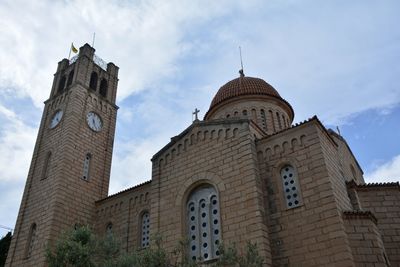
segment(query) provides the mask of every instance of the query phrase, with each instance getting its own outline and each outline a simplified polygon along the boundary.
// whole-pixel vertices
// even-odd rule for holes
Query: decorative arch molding
[[[285,158],[280,159],[276,162],[275,162],[274,166],[269,166],[272,167],[273,175],[275,176],[279,176],[280,170],[281,169],[286,165],[292,165],[294,168],[299,169],[300,163],[297,159],[296,157],[290,156],[285,156]]]
[[[186,203],[186,199],[187,199],[189,194],[197,187],[201,186],[203,184],[209,184],[213,186],[217,189],[218,193],[224,192],[226,188],[224,183],[222,179],[217,175],[213,173],[209,172],[201,172],[195,174],[189,178],[186,179],[180,188],[180,189],[177,194],[176,198],[175,205],[176,206],[182,207],[183,203]]]

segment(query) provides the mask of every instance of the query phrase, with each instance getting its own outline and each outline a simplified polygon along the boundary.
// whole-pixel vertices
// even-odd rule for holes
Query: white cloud
[[[23,187],[26,179],[34,145],[36,133],[36,128],[26,125],[20,117],[13,111],[8,109],[0,104],[0,186],[0,215],[0,224],[8,227],[13,228],[16,220],[19,204],[21,200]],[[7,230],[0,228],[0,236],[6,234]]]
[[[393,182],[400,181],[400,155],[398,155],[394,157],[388,162],[384,163],[377,167],[369,173],[365,174],[365,178],[366,182]]]
[[[26,179],[28,169],[31,158],[37,130],[35,128],[28,126],[16,116],[14,112],[5,108],[6,107],[0,105],[0,119],[1,123],[0,128],[0,154],[2,158],[0,161],[0,182],[14,181],[18,180],[23,181]]]
[[[163,78],[173,75],[177,70],[175,61],[185,55],[188,51],[190,44],[183,41],[183,37],[186,31],[190,31],[190,26],[199,26],[203,22],[227,12],[236,5],[231,5],[227,8],[224,1],[217,2],[213,1],[131,1],[121,2],[88,0],[63,1],[35,1],[9,0],[0,2],[0,31],[0,64],[8,68],[0,67],[0,92],[12,86],[18,89],[15,93],[22,97],[29,96],[37,106],[48,96],[51,83],[51,78],[56,69],[55,59],[60,59],[68,55],[69,42],[74,41],[77,46],[92,41],[92,33],[96,32],[97,38],[95,44],[98,54],[106,60],[115,62],[120,68],[120,83],[118,96],[121,100],[134,92],[155,84]]]
[[[384,114],[400,100],[400,90],[397,81],[400,75],[399,60],[399,18],[396,6],[370,2],[360,4],[355,2],[338,5],[333,1],[263,1],[259,0],[239,1],[181,1],[177,0],[121,1],[91,0],[51,1],[0,0],[0,98],[12,96],[17,100],[31,98],[37,108],[48,97],[57,60],[67,57],[70,41],[79,46],[92,40],[92,33],[96,32],[96,53],[105,60],[115,62],[120,68],[118,94],[119,113],[117,135],[114,152],[110,192],[115,192],[150,178],[151,166],[150,158],[169,141],[170,137],[178,134],[190,124],[191,111],[197,106],[204,115],[215,91],[227,81],[236,77],[239,68],[238,45],[242,45],[246,75],[260,77],[271,83],[294,106],[297,121],[316,114],[327,124],[340,124],[350,116],[372,108],[382,109]],[[22,122],[21,117],[29,117],[24,109],[12,109],[12,104],[0,106],[0,119],[4,121],[0,127],[0,182],[25,179],[32,153],[36,130]],[[140,95],[140,102],[135,98]]]

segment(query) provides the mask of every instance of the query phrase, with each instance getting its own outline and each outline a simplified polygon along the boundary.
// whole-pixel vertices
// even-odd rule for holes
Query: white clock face
[[[97,132],[99,132],[102,128],[102,121],[99,115],[93,112],[89,112],[86,117],[88,125],[91,129]]]
[[[63,111],[62,110],[58,110],[53,116],[50,123],[50,128],[53,128],[57,126],[61,120],[63,115]]]

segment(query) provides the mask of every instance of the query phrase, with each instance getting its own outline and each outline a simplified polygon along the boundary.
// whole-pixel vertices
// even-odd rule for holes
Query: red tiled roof
[[[269,84],[263,80],[259,78],[242,76],[230,81],[221,87],[213,99],[211,103],[210,108],[211,109],[216,105],[227,99],[237,96],[244,95],[269,95],[275,97],[281,98],[278,92]]]

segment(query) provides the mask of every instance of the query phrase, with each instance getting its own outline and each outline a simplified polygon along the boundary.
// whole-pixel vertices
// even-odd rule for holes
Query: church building
[[[190,259],[208,264],[220,257],[219,244],[236,244],[240,251],[249,242],[256,243],[266,266],[400,266],[400,183],[365,183],[362,170],[344,138],[323,125],[315,115],[302,123],[293,123],[295,111],[276,89],[262,79],[245,76],[242,70],[238,77],[221,86],[212,100],[209,109],[202,120],[197,119],[182,132],[175,136],[152,157],[152,177],[149,181],[112,195],[108,194],[117,113],[116,98],[118,79],[118,67],[112,63],[106,63],[95,55],[95,49],[85,43],[75,58],[59,61],[49,98],[44,103],[44,109],[14,233],[6,262],[7,267],[32,266],[45,266],[45,247],[55,242],[62,232],[78,225],[91,225],[100,236],[110,231],[120,240],[123,250],[129,252],[151,246],[151,237],[158,232],[163,238],[163,246],[171,253],[182,238],[188,238],[187,251]]]

